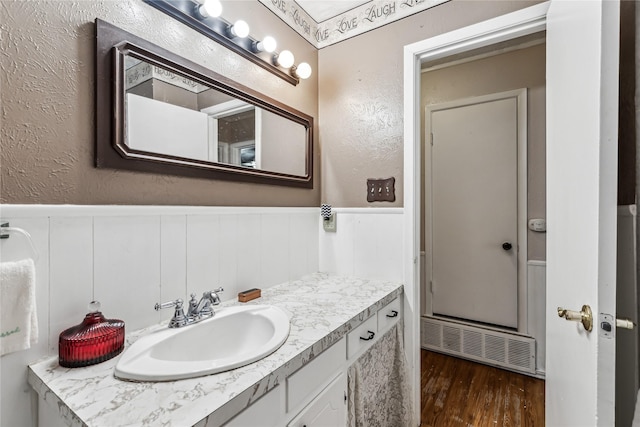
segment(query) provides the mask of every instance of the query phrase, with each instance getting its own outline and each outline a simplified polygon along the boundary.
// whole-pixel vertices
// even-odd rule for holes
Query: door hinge
[[[345,390],[344,395],[344,401],[346,405],[347,402],[347,394]]]
[[[430,289],[430,293],[434,294],[433,293],[433,281],[430,281],[429,283]]]
[[[434,138],[433,133],[430,133],[430,143],[432,147],[434,144]]]

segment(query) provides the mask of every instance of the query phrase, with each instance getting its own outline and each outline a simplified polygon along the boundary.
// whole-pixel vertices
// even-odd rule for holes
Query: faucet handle
[[[170,328],[180,327],[186,325],[188,322],[188,320],[184,313],[183,308],[183,301],[180,297],[178,299],[160,304],[161,303],[156,303],[154,307],[157,312],[161,309],[175,307],[174,315],[168,324]]]
[[[214,290],[205,292],[203,296],[207,297],[211,302],[214,305],[218,305],[220,302],[220,298],[217,294],[224,291],[223,287],[218,287],[220,288]]]
[[[215,300],[219,300],[219,298],[217,294],[224,291],[224,290],[221,286],[220,288],[209,291],[205,291],[203,294],[203,298],[209,299],[212,303]]]
[[[183,299],[179,298],[175,300],[162,303],[156,303],[154,307],[155,310],[158,311],[161,309],[176,307],[176,310],[181,309],[183,304]]]

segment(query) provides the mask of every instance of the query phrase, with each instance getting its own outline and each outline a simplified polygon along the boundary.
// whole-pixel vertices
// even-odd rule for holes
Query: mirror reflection
[[[307,128],[301,124],[178,74],[168,69],[129,55],[124,55],[124,114],[125,118],[124,144],[134,150],[199,161],[218,163],[239,167],[299,176],[307,176]]]

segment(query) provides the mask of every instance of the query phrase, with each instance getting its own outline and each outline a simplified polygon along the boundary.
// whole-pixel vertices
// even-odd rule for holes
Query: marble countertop
[[[402,283],[379,281],[316,273],[300,279],[262,290],[262,297],[245,304],[269,304],[280,307],[291,317],[291,327],[289,337],[277,351],[255,363],[229,371],[198,378],[166,382],[131,382],[118,380],[112,374],[119,357],[90,367],[70,369],[59,366],[57,355],[29,366],[28,382],[44,400],[58,411],[67,424],[74,426],[142,426],[177,425],[220,426],[284,380],[396,297],[402,294]],[[142,335],[167,325],[163,323],[127,335],[127,346]],[[223,302],[222,307],[243,304],[236,301]]]

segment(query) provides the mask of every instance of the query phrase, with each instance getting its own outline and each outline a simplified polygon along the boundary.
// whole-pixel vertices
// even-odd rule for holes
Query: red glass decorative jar
[[[59,335],[59,364],[64,367],[74,368],[87,366],[103,362],[112,358],[119,354],[124,349],[125,325],[122,320],[114,319],[106,319],[100,311],[100,302],[92,301],[89,305],[89,312],[80,324],[65,330]]]

